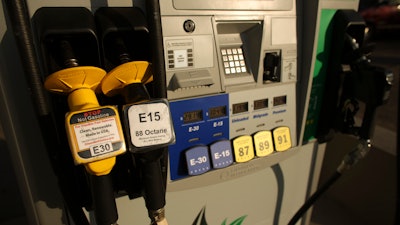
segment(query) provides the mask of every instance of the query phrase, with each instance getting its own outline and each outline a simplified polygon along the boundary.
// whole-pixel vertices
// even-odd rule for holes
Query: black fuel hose
[[[45,143],[47,149],[51,149],[57,146],[57,138],[55,125],[50,110],[51,107],[47,101],[45,92],[43,85],[39,63],[36,53],[33,39],[33,35],[30,22],[30,17],[27,5],[25,0],[4,0],[7,11],[7,14],[10,19],[11,26],[16,42],[25,75],[28,82],[28,86],[30,90],[30,96],[38,116],[40,127],[43,133],[49,134],[48,139]],[[66,180],[58,178],[59,188],[65,200],[65,204],[69,211],[72,218],[76,224],[85,225],[90,225],[81,207],[77,207],[78,205],[74,197],[76,196],[70,196],[71,191],[67,189]],[[49,152],[51,158],[52,166],[56,174],[59,175],[62,168],[62,166],[58,161],[58,154],[54,152]]]
[[[396,129],[397,137],[397,148],[396,157],[397,175],[397,185],[396,202],[395,221],[394,225],[400,224],[400,91],[398,91],[398,95],[397,114],[397,131]]]
[[[288,225],[294,225],[301,218],[320,196],[324,193],[341,177],[343,173],[349,170],[368,154],[371,149],[371,144],[370,139],[364,139],[360,138],[354,148],[354,149],[345,155],[341,163],[338,167],[333,175],[324,183],[318,189],[313,195],[311,195],[303,205],[296,213],[289,222]]]
[[[144,173],[142,173],[143,191],[143,195],[145,202],[147,210],[148,208],[150,219],[155,219],[151,214],[157,213],[158,210],[163,209],[166,204],[165,196],[166,188],[164,184],[164,177],[162,173],[162,167],[161,169],[160,159],[163,153],[159,148],[153,152],[141,154],[139,153],[134,155],[141,161],[141,167]]]
[[[288,224],[289,225],[295,225],[298,221],[298,220],[302,218],[302,217],[308,210],[316,201],[320,196],[324,193],[335,183],[338,178],[340,178],[342,174],[338,172],[335,172],[316,192],[311,196],[309,198],[296,213],[291,219]]]
[[[39,116],[44,116],[49,114],[49,106],[46,101],[45,93],[43,86],[39,64],[34,47],[31,28],[30,23],[30,16],[28,11],[26,2],[23,0],[5,0],[6,5],[16,43],[19,51],[20,57],[25,74],[26,77],[29,82],[29,85],[33,102]]]
[[[151,48],[152,58],[152,63],[154,83],[154,96],[152,97],[159,98],[167,98],[166,92],[167,94],[166,87],[166,75],[164,54],[163,49],[164,49],[163,44],[163,40],[161,20],[160,6],[158,0],[146,0],[146,4],[147,20],[149,28]]]
[[[89,175],[91,182],[93,199],[93,203],[95,215],[96,224],[101,225],[108,225],[117,224],[118,216],[117,208],[115,200],[113,196],[114,191],[110,175],[96,176],[98,175]]]
[[[146,0],[146,6],[147,22],[149,27],[150,39],[152,58],[152,62],[154,85],[154,98],[167,98],[166,81],[166,75],[164,53],[162,28],[161,19],[160,5],[159,0]],[[163,164],[167,165],[168,156],[168,152],[166,147],[155,150],[163,154],[163,156],[155,161],[149,166],[154,168],[149,170],[157,171],[157,174],[160,175],[158,171],[161,169],[161,160],[164,159]],[[161,204],[165,205],[165,196],[166,178],[163,178],[163,183],[164,189],[158,201],[163,200],[157,204],[159,205]],[[162,188],[161,186],[158,191]]]

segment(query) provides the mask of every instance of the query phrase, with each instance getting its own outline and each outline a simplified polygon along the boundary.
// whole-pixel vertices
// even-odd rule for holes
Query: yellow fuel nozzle
[[[106,74],[104,70],[100,68],[89,66],[79,66],[64,69],[56,72],[47,77],[44,85],[47,90],[56,93],[68,95],[68,104],[71,112],[67,115],[66,124],[71,150],[76,164],[80,164],[84,163],[87,171],[91,174],[99,176],[109,174],[116,162],[115,155],[125,153],[125,146],[121,127],[117,110],[113,107],[100,107],[95,93],[100,83]]]
[[[133,61],[131,62],[127,62],[118,66],[109,72],[104,78],[101,85],[101,89],[103,93],[107,96],[113,96],[122,92],[123,88],[131,84],[146,84],[154,80],[152,75],[150,63],[146,61]]]
[[[95,92],[98,86],[103,78],[106,74],[104,70],[100,68],[89,66],[82,66],[78,67],[73,67],[64,69],[56,72],[47,77],[44,85],[46,89],[52,92],[62,94],[68,94],[68,104],[71,111],[75,111],[98,107],[99,105]]]

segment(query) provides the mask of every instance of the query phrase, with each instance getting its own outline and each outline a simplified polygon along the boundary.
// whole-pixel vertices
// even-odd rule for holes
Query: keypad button
[[[241,48],[227,48],[225,49],[221,49],[222,58],[224,65],[225,74],[231,74],[246,73],[247,71],[244,59],[243,52]]]

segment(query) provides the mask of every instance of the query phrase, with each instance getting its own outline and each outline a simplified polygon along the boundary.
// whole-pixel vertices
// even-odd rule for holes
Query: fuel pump
[[[388,100],[393,78],[393,74],[389,71],[383,68],[372,65],[368,55],[370,48],[365,48],[366,44],[364,42],[365,24],[361,16],[352,10],[339,10],[335,14],[331,23],[333,31],[331,32],[338,38],[333,38],[334,42],[332,47],[328,65],[328,71],[320,120],[318,126],[318,138],[319,142],[325,142],[331,140],[333,132],[339,132],[356,136],[358,140],[357,144],[349,153],[345,155],[342,161],[333,174],[304,204],[296,213],[288,224],[290,225],[295,224],[308,209],[336,180],[340,178],[342,174],[350,169],[366,156],[371,149],[372,145],[370,140],[373,132],[373,123],[376,109]],[[356,125],[356,114],[358,115],[361,108],[361,103],[365,104],[361,125]]]
[[[145,85],[154,80],[150,62],[144,61],[133,61],[133,57],[138,58],[145,58],[144,54],[137,53],[132,45],[141,45],[142,51],[150,51],[142,46],[146,46],[146,38],[148,34],[144,15],[139,8],[100,8],[95,14],[101,35],[105,61],[113,67],[104,78],[101,85],[102,92],[107,96],[112,97],[118,95],[123,98],[122,114],[125,127],[126,140],[128,140],[128,148],[136,165],[135,169],[139,170],[142,192],[148,212],[152,224],[167,224],[164,208],[165,204],[166,178],[160,160],[167,155],[163,148],[175,141],[175,137],[168,103],[166,99],[152,99]]]
[[[92,197],[96,223],[100,225],[116,224],[118,216],[110,173],[116,161],[116,156],[122,154],[126,151],[124,137],[117,108],[113,106],[100,106],[96,93],[99,85],[106,73],[103,69],[92,65],[82,66],[77,53],[82,39],[90,40],[91,45],[87,46],[87,51],[82,51],[79,56],[88,56],[92,46],[97,51],[97,44],[94,32],[94,21],[91,12],[83,8],[43,8],[36,13],[37,22],[42,26],[39,33],[43,35],[41,39],[49,68],[54,67],[56,71],[47,76],[44,85],[47,90],[56,94],[67,95],[69,111],[65,118],[65,125],[71,152],[76,165],[83,164],[87,173],[92,193]],[[47,16],[51,16],[54,20],[50,22],[39,21]],[[79,22],[84,19],[84,23]]]
[[[143,195],[152,224],[167,224],[164,213],[166,183],[179,190],[209,186],[238,178],[246,178],[248,174],[259,172],[292,156],[300,149],[298,126],[301,122],[298,117],[297,86],[303,75],[297,73],[297,57],[296,0],[262,0],[249,4],[244,1],[206,0],[202,2],[190,0],[146,0],[146,5],[149,27],[142,23],[143,16],[137,16],[137,9],[97,8],[108,1],[92,2],[92,13],[84,8],[43,8],[36,12],[42,15],[35,31],[39,38],[37,49],[42,53],[45,74],[51,74],[46,80],[46,88],[61,95],[51,95],[58,100],[53,106],[57,117],[62,119],[65,124],[76,167],[85,169],[84,181],[73,186],[85,189],[89,178],[94,196],[84,195],[75,208],[92,210],[93,201],[97,224],[115,224],[118,216],[113,198],[128,194],[131,199]],[[127,177],[139,175],[137,180],[123,180],[130,187],[126,190],[110,184],[110,175]],[[243,190],[237,183],[252,188],[250,183],[238,179],[236,184],[220,192],[222,198],[228,191]],[[96,10],[96,16],[110,17],[97,23],[97,28],[93,28],[92,16]],[[254,201],[251,207],[242,204],[240,212],[254,211]],[[124,139],[131,154],[123,154]],[[34,7],[54,3],[46,2],[31,3]],[[174,121],[177,142],[170,122],[171,117]],[[100,49],[98,42],[98,30],[102,32]],[[249,222],[255,224],[265,218],[257,218]],[[141,189],[139,193],[128,189],[132,187]],[[171,160],[167,163],[167,144]],[[68,107],[64,107],[65,100],[68,95]],[[156,31],[151,36],[147,29]],[[164,99],[152,99],[168,97],[170,103]],[[102,138],[110,138],[115,138],[116,142]],[[150,50],[148,41],[153,39]],[[169,103],[173,112],[169,115]],[[122,127],[118,122],[121,114]],[[160,13],[157,4],[162,4]],[[136,38],[142,33],[145,38]],[[64,122],[64,114],[68,111],[67,117]],[[129,168],[123,168],[125,161]],[[122,165],[122,171],[115,171]],[[62,137],[64,131],[58,131]],[[100,94],[100,89],[107,98]]]
[[[335,15],[331,24],[335,41],[331,51],[329,63],[327,63],[327,69],[326,82],[321,110],[321,118],[318,122],[317,136],[320,143],[327,141],[331,138],[332,131],[336,131],[359,136],[364,139],[369,139],[371,134],[372,124],[376,108],[386,102],[389,96],[393,74],[389,71],[383,68],[372,65],[368,55],[371,49],[364,41],[364,36],[366,27],[364,21],[361,16],[352,10],[339,10]],[[359,102],[365,103],[365,112],[363,118],[362,125],[357,127],[354,118],[360,107]]]

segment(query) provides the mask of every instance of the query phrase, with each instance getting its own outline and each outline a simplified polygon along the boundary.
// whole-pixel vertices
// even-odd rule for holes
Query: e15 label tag
[[[239,163],[246,162],[254,158],[255,157],[253,145],[253,140],[251,136],[245,135],[247,136],[242,136],[237,138],[233,140],[233,147],[235,155],[235,161]]]
[[[174,141],[175,137],[172,124],[169,107],[165,102],[161,101],[155,102],[148,102],[141,104],[137,104],[129,106],[127,113],[129,123],[129,127],[131,142],[134,146],[138,148],[154,146],[158,146],[168,144]]]
[[[290,131],[290,128],[288,127],[279,127],[273,130],[273,135],[275,147],[276,151],[283,151],[287,150],[292,147]]]

